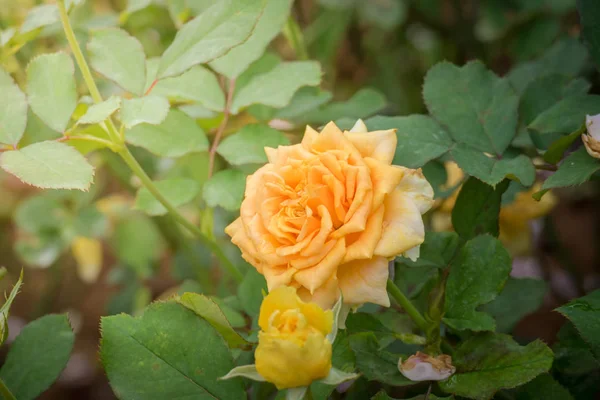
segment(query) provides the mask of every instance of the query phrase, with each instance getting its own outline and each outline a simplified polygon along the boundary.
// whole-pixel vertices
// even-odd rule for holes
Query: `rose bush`
[[[327,308],[334,304],[340,290],[346,304],[361,304],[367,302],[389,306],[386,285],[388,274],[388,260],[400,254],[416,259],[425,236],[422,214],[429,210],[433,202],[433,190],[421,171],[392,165],[397,139],[394,130],[368,132],[361,120],[349,131],[342,132],[332,121],[319,133],[308,126],[301,144],[266,149],[269,162],[249,177],[239,217],[225,231],[242,251],[243,257],[265,276],[270,290],[285,285],[295,286],[303,299],[310,299]]]

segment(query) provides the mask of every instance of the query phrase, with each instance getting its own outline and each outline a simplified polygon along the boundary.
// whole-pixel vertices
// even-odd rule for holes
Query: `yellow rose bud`
[[[417,352],[416,354],[411,356],[403,363],[401,358],[398,363],[398,367],[400,371],[404,376],[412,381],[437,381],[444,380],[450,377],[456,370],[452,363],[452,358],[448,355],[440,355],[436,357],[433,357],[421,352]]]
[[[593,116],[586,115],[586,121],[587,133],[583,134],[582,137],[586,150],[590,156],[595,158],[600,159],[600,114]]]
[[[324,308],[330,308],[342,292],[345,303],[355,305],[369,302],[386,306],[390,304],[386,289],[388,274],[388,261],[401,253],[415,260],[419,254],[419,247],[424,239],[424,226],[422,216],[433,205],[433,190],[420,171],[392,165],[397,139],[394,129],[369,132],[360,120],[352,130],[342,132],[334,123],[330,123],[319,133],[308,126],[301,144],[265,149],[269,162],[247,178],[245,197],[241,206],[239,218],[226,228],[226,232],[241,250],[243,257],[265,276],[269,290],[286,285],[297,287],[300,298],[316,302]]]
[[[329,310],[325,311],[314,303],[305,303],[296,295],[296,289],[289,287],[281,287],[274,290],[265,297],[261,306],[259,318],[259,344],[255,353],[256,370],[264,379],[275,384],[278,389],[308,386],[312,381],[327,377],[331,368],[332,344],[326,337],[332,330],[333,324],[333,313]]]

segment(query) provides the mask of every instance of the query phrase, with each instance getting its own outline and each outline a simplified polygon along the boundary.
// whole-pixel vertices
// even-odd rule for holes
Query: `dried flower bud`
[[[586,115],[586,121],[587,133],[582,134],[582,139],[584,143],[586,149],[589,155],[595,158],[600,159],[600,114],[593,116]]]
[[[403,363],[401,358],[398,363],[398,367],[400,371],[404,376],[412,381],[438,381],[448,379],[456,370],[452,363],[452,358],[448,355],[441,355],[434,357],[428,355],[420,352],[415,353],[417,354],[411,356]]]

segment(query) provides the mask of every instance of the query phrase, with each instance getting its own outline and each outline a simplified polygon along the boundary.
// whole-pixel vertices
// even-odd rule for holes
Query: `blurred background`
[[[131,208],[137,183],[108,149],[90,154],[98,170],[95,184],[89,193],[58,191],[41,193],[0,171],[0,263],[10,271],[0,290],[10,290],[23,266],[25,283],[11,310],[9,340],[0,350],[1,359],[22,325],[45,314],[68,311],[77,336],[75,350],[62,376],[41,399],[115,399],[98,360],[99,317],[122,312],[135,313],[153,300],[184,290],[197,290],[213,294],[226,293],[231,282],[221,277],[206,249],[182,244],[181,234],[167,217],[149,217]],[[319,61],[325,73],[318,93],[327,108],[313,110],[299,118],[271,120],[271,126],[284,129],[291,142],[299,140],[305,122],[318,126],[327,120],[350,119],[372,115],[403,115],[426,112],[421,97],[422,80],[430,67],[444,59],[460,65],[478,58],[500,76],[554,60],[552,56],[568,47],[568,55],[559,62],[579,65],[578,74],[592,83],[591,93],[598,93],[599,77],[579,40],[580,28],[574,0],[295,0],[292,16],[296,23],[285,28],[300,28],[308,57]],[[555,191],[552,204],[520,225],[512,276],[543,278],[546,282],[540,308],[517,323],[514,329],[516,338],[525,342],[539,337],[552,346],[564,319],[553,308],[600,287],[599,253],[600,193],[597,179],[581,186]],[[214,2],[210,0],[86,0],[73,11],[72,18],[79,40],[84,43],[90,30],[119,26],[138,37],[148,57],[158,57],[171,42],[179,26]],[[0,63],[22,83],[27,62],[37,54],[66,48],[59,23],[39,20],[31,10],[52,1],[0,0],[0,45],[9,28],[29,24],[34,41],[26,41],[17,49],[0,48]],[[137,147],[135,153],[148,171],[165,177],[182,170],[201,183],[206,179],[207,154],[197,154],[173,161],[156,157]],[[238,256],[221,231],[236,213],[216,207],[212,226],[202,226],[233,255]],[[249,121],[269,119],[268,110],[254,105],[231,120],[226,135]],[[56,136],[36,116],[30,116],[24,141],[29,143]],[[270,51],[287,60],[297,56],[285,31],[270,44]],[[213,135],[221,117],[210,113],[196,116],[209,137]],[[599,379],[597,373],[581,378],[582,398],[594,398],[593,381]],[[185,209],[186,215],[201,225],[203,220],[194,205]],[[514,145],[526,148],[534,140],[525,131]],[[432,228],[435,214],[444,212],[441,201],[428,217]],[[448,164],[441,174],[441,185],[451,178]],[[99,81],[104,92],[113,90],[107,81]],[[228,304],[223,305],[236,314],[235,300]],[[247,323],[239,312],[239,327]],[[226,163],[218,158],[217,167]]]

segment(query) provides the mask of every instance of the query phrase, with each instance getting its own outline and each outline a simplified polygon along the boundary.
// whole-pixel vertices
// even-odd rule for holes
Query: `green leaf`
[[[318,63],[313,61],[296,61],[292,62],[285,62],[277,65],[268,72],[255,76],[245,85],[240,88],[234,95],[232,106],[232,113],[237,114],[241,108],[254,104],[264,104],[272,107],[281,108],[289,104],[295,92],[304,86],[316,86],[320,84],[322,72]]]
[[[280,145],[290,145],[289,139],[281,132],[266,125],[254,124],[246,125],[238,132],[224,139],[218,146],[217,151],[229,163],[233,165],[254,164],[262,164],[267,162],[267,158],[264,149],[266,147],[276,148]]]
[[[396,152],[394,157],[393,164],[405,166],[411,168],[416,168],[421,167],[429,161],[439,157],[448,151],[453,144],[452,140],[448,134],[436,121],[429,117],[424,115],[411,115],[403,117],[394,117],[376,116],[365,121],[369,131],[392,129],[396,129],[396,134],[398,139]]]
[[[126,141],[131,144],[145,148],[155,154],[164,157],[179,157],[189,153],[204,151],[208,149],[208,141],[203,130],[198,126],[194,120],[181,111],[177,110],[170,110],[166,118],[160,125],[140,124],[131,129],[126,132]]]
[[[0,68],[0,93],[3,93],[0,97],[0,143],[16,146],[22,137],[26,127],[27,121],[27,113],[28,107],[26,97],[12,78],[4,69]]]
[[[351,118],[353,119],[366,118],[382,110],[386,105],[386,99],[384,95],[378,91],[372,88],[364,88],[357,91],[351,98],[346,101],[340,102],[334,102],[326,105],[317,111],[311,112],[304,116],[304,119],[309,122],[322,123],[333,121],[343,118]]]
[[[580,95],[568,97],[548,109],[536,117],[528,128],[543,134],[552,133],[558,133],[569,134],[576,130],[585,123],[585,119],[586,115],[595,115],[600,113],[600,95]]]
[[[482,310],[493,316],[496,321],[496,331],[503,333],[509,333],[522,318],[534,312],[541,306],[548,287],[545,281],[536,279],[527,278],[517,279],[509,277],[504,288],[497,298],[491,302],[483,306]]]
[[[475,238],[466,243],[456,258],[452,261],[446,287],[444,322],[454,329],[459,330],[469,329],[476,331],[495,330],[495,322],[488,314],[476,310],[480,305],[488,303],[494,299],[503,287],[509,275],[512,266],[510,256],[498,240],[488,235],[483,235]]]
[[[400,24],[406,19],[408,12],[408,4],[402,1],[382,2],[358,2],[359,17],[367,23],[374,25],[388,31],[392,30]]]
[[[198,183],[194,179],[180,178],[176,178],[154,182],[158,190],[173,206],[178,207],[186,204],[190,202],[199,194],[200,188]],[[150,215],[154,216],[167,214],[168,210],[145,188],[140,188],[137,193],[135,203],[135,208],[145,212]]]
[[[577,0],[577,8],[579,13],[580,23],[583,28],[582,34],[586,44],[595,63],[597,68],[600,68],[600,7],[598,7],[598,3],[593,0]]]
[[[0,167],[19,178],[23,182],[33,186],[49,189],[77,189],[87,191],[93,181],[94,169],[78,151],[65,144],[53,141],[46,141],[33,144],[18,150],[5,152],[0,154]]]
[[[225,380],[237,377],[242,377],[261,382],[267,382],[258,372],[255,364],[249,364],[251,365],[246,365],[235,367],[224,376],[218,379]]]
[[[452,400],[452,398],[450,397],[441,397],[431,394],[426,395],[420,395],[406,400]],[[382,390],[382,391],[378,392],[371,400],[397,400],[387,395],[387,393],[386,392]]]
[[[183,306],[174,302],[152,303],[139,318],[135,318],[124,314],[102,318],[101,326],[102,336],[100,356],[111,385],[118,397],[125,400],[132,399],[159,400],[180,398],[237,400],[245,396],[240,380],[224,381],[216,380],[228,373],[234,366],[233,360],[225,342],[208,322]]]
[[[497,155],[502,155],[511,142],[516,133],[518,97],[510,86],[507,80],[499,78],[479,62],[470,62],[461,68],[446,62],[442,62],[430,69],[426,76],[423,91],[424,100],[431,115],[448,128],[450,134],[456,142],[467,144],[472,148]]]
[[[457,369],[457,373],[439,384],[443,391],[472,399],[490,399],[497,390],[512,388],[526,383],[550,369],[553,359],[552,351],[545,344],[539,340],[530,343],[526,346],[519,346],[510,336],[503,334],[486,333],[474,336],[462,343],[453,356],[453,362]]]
[[[219,306],[211,299],[201,294],[189,293],[184,293],[177,301],[181,304],[209,322],[214,327],[225,340],[228,344],[230,348],[246,348],[251,345],[235,331]]]
[[[551,375],[546,373],[538,376],[538,377],[517,389],[515,400],[536,400],[540,399],[549,400],[574,400],[573,396],[569,392],[569,391],[559,384],[557,381],[553,379]]]
[[[211,61],[221,56],[234,47],[241,44],[247,40],[252,32],[264,7],[265,0],[225,0],[217,2],[197,17],[183,26],[176,36],[173,42],[162,56],[158,71],[159,78],[177,75],[195,65]]]
[[[336,386],[347,381],[355,379],[361,375],[354,373],[350,373],[339,370],[334,367],[332,367],[327,377],[321,379],[320,382],[329,385]]]
[[[120,119],[127,128],[131,128],[137,125],[144,123],[152,125],[159,125],[165,120],[168,114],[170,106],[168,100],[164,97],[153,95],[143,97],[123,100],[123,103],[120,114]]]
[[[57,379],[69,360],[70,354],[74,344],[74,335],[66,314],[60,315],[47,315],[28,324],[20,333],[12,345],[5,362],[0,371],[0,376],[14,396],[20,400],[34,400],[43,392]]]
[[[239,210],[244,196],[244,192],[246,181],[246,175],[239,170],[227,169],[218,172],[209,180],[205,184],[203,188],[203,197],[206,202],[208,207],[214,207],[218,206],[230,211],[234,211]]]
[[[44,123],[57,132],[63,133],[77,104],[77,95],[73,63],[70,57],[64,53],[54,53],[39,56],[32,60],[27,67],[27,94],[30,106],[33,111]]]
[[[153,94],[161,95],[169,98],[175,101],[190,101],[197,102],[209,110],[218,111],[223,111],[225,104],[225,97],[216,76],[209,70],[201,66],[196,66],[179,76],[162,79],[156,85],[152,91]]]
[[[111,238],[111,246],[119,261],[137,273],[137,277],[146,278],[152,275],[152,264],[158,261],[164,248],[164,244],[161,235],[156,226],[149,218],[141,214],[134,214],[133,216],[119,221]]]
[[[555,353],[555,361],[553,367],[562,374],[574,376],[579,375],[591,375],[590,372],[600,369],[600,360],[596,359],[591,351],[590,345],[585,342],[571,321],[566,321],[560,329],[557,336],[558,343],[554,345],[553,349]]]
[[[5,303],[0,307],[0,318],[3,318],[0,322],[1,326],[0,331],[0,345],[2,345],[8,337],[9,333],[8,316],[9,316],[10,308],[14,300],[19,292],[21,287],[23,283],[23,268],[21,271],[19,278],[11,290],[8,296],[8,298],[4,292],[5,299]],[[6,275],[6,268],[2,267],[0,269]]]
[[[582,132],[580,129],[568,135],[561,137],[555,141],[549,146],[547,151],[544,153],[543,157],[544,161],[552,164],[556,164],[561,161],[565,153],[577,139],[581,136]]]
[[[131,36],[124,30],[111,28],[93,32],[91,39],[87,46],[90,63],[93,69],[99,73],[117,84],[124,89],[138,96],[142,96],[144,93],[146,77],[146,59],[142,45],[135,37]]]
[[[325,91],[315,87],[305,87],[300,89],[295,93],[290,102],[286,107],[276,110],[273,116],[278,119],[303,120],[305,114],[315,110],[320,106],[330,101],[332,97],[331,92]]]
[[[77,122],[79,124],[97,124],[102,122],[109,118],[113,114],[121,107],[121,97],[111,96],[110,98],[100,103],[90,106],[86,112]]]
[[[454,232],[439,232],[425,231],[425,239],[420,248],[420,253],[419,257],[415,262],[407,258],[401,258],[401,262],[411,267],[425,267],[446,268],[453,257],[459,244],[459,236]]]
[[[509,183],[506,179],[494,188],[486,184],[475,178],[471,177],[465,182],[460,191],[454,207],[452,211],[452,223],[455,231],[462,237],[467,240],[471,239],[479,235],[488,233],[496,237],[499,235],[499,218],[502,196],[508,187]]]
[[[263,54],[268,45],[281,30],[291,12],[292,0],[267,0],[263,11],[250,37],[242,44],[233,48],[224,55],[211,62],[210,65],[214,70],[230,79],[236,78]]]
[[[267,293],[266,279],[253,268],[249,268],[238,288],[238,296],[242,307],[246,313],[252,317],[257,317],[263,300],[263,296],[262,292]]]
[[[381,350],[375,335],[369,332],[352,334],[349,338],[350,342],[350,346],[355,355],[357,368],[367,379],[374,380],[394,386],[404,386],[415,384],[402,375],[397,366],[400,356]]]
[[[556,309],[572,322],[581,336],[589,345],[596,359],[600,361],[600,290],[597,290],[585,296],[574,300],[563,306]]]
[[[521,154],[513,158],[507,157],[501,158],[491,157],[466,145],[460,144],[451,150],[451,154],[456,162],[465,173],[475,177],[492,186],[496,186],[499,183],[506,177],[517,180],[525,186],[531,186],[535,180],[535,168],[530,158],[525,155]]]
[[[557,187],[562,187],[579,185],[585,182],[596,172],[600,169],[600,161],[590,156],[584,147],[581,148],[567,157],[560,165],[557,171],[544,182],[542,189],[549,189]]]
[[[55,4],[48,4],[35,7],[30,10],[29,11],[24,21],[19,30],[19,34],[23,35],[24,34],[36,30],[36,29],[51,25],[60,21],[60,16],[58,8]]]

